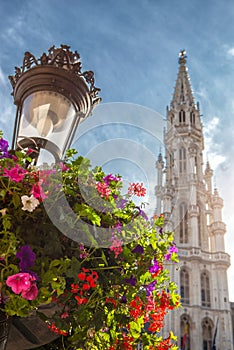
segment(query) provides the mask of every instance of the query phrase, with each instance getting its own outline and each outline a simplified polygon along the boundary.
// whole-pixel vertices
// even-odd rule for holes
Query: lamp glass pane
[[[60,150],[62,154],[75,120],[76,113],[73,104],[64,96],[56,92],[50,91],[40,91],[32,94],[27,97],[24,102],[20,122],[18,136],[18,141],[24,138],[30,138],[37,137],[48,140],[55,144]]]

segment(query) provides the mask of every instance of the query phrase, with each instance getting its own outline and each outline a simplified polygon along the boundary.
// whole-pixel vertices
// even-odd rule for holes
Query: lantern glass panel
[[[59,93],[51,91],[39,91],[28,96],[24,101],[21,116],[17,141],[27,138],[34,138],[34,137],[48,140],[56,145],[59,149],[62,155],[75,121],[76,113],[74,106],[67,98]]]

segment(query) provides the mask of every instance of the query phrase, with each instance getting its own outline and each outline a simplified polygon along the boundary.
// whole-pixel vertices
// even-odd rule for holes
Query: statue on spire
[[[186,62],[187,55],[186,54],[186,49],[185,51],[184,49],[180,51],[179,56],[179,64],[183,64],[181,63],[185,64]]]

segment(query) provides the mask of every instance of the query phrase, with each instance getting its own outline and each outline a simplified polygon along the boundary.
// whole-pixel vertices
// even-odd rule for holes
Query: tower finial
[[[180,51],[179,56],[179,64],[185,64],[186,62],[187,55],[186,54],[186,50],[184,49]]]

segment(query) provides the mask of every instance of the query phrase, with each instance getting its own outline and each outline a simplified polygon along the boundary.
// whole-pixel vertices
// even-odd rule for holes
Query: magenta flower
[[[118,182],[122,179],[120,177],[118,178],[111,174],[106,175],[104,178],[103,176],[103,181],[107,184],[105,185],[109,185],[109,184],[111,181]]]
[[[48,198],[48,197],[44,192],[41,187],[41,185],[42,181],[41,181],[37,184],[32,186],[32,189],[30,193],[33,194],[34,197],[40,200],[42,200],[46,198]]]
[[[66,171],[70,169],[70,168],[66,166],[63,162],[59,162],[59,165],[62,171]]]
[[[22,273],[15,274],[11,276],[8,276],[7,280],[6,281],[6,285],[12,289],[12,290],[15,294],[19,294],[23,291],[25,291],[29,289],[31,287],[32,277],[29,273],[22,272]]]
[[[152,273],[157,273],[160,268],[160,266],[156,259],[157,258],[154,258],[154,262],[152,266],[149,267],[149,272]]]
[[[20,261],[19,266],[22,271],[25,270],[26,270],[30,267],[33,266],[36,258],[36,254],[33,252],[29,245],[25,245],[23,246],[22,246],[18,253],[17,251],[16,257],[21,260]]]
[[[113,227],[116,231],[120,233],[122,229],[122,224],[118,221]]]
[[[164,257],[167,261],[168,260],[171,258],[172,254],[173,253],[177,253],[178,252],[178,248],[174,245],[172,245],[169,250],[167,254],[164,255]]]
[[[12,169],[8,170],[9,169],[4,169],[4,173],[3,175],[7,177],[11,180],[15,182],[19,182],[23,180],[24,177],[27,172],[26,170],[21,167],[17,164]]]
[[[30,289],[24,290],[22,292],[22,297],[27,300],[35,300],[37,298],[38,294],[38,289],[35,283],[32,283],[30,287],[28,288]]]

